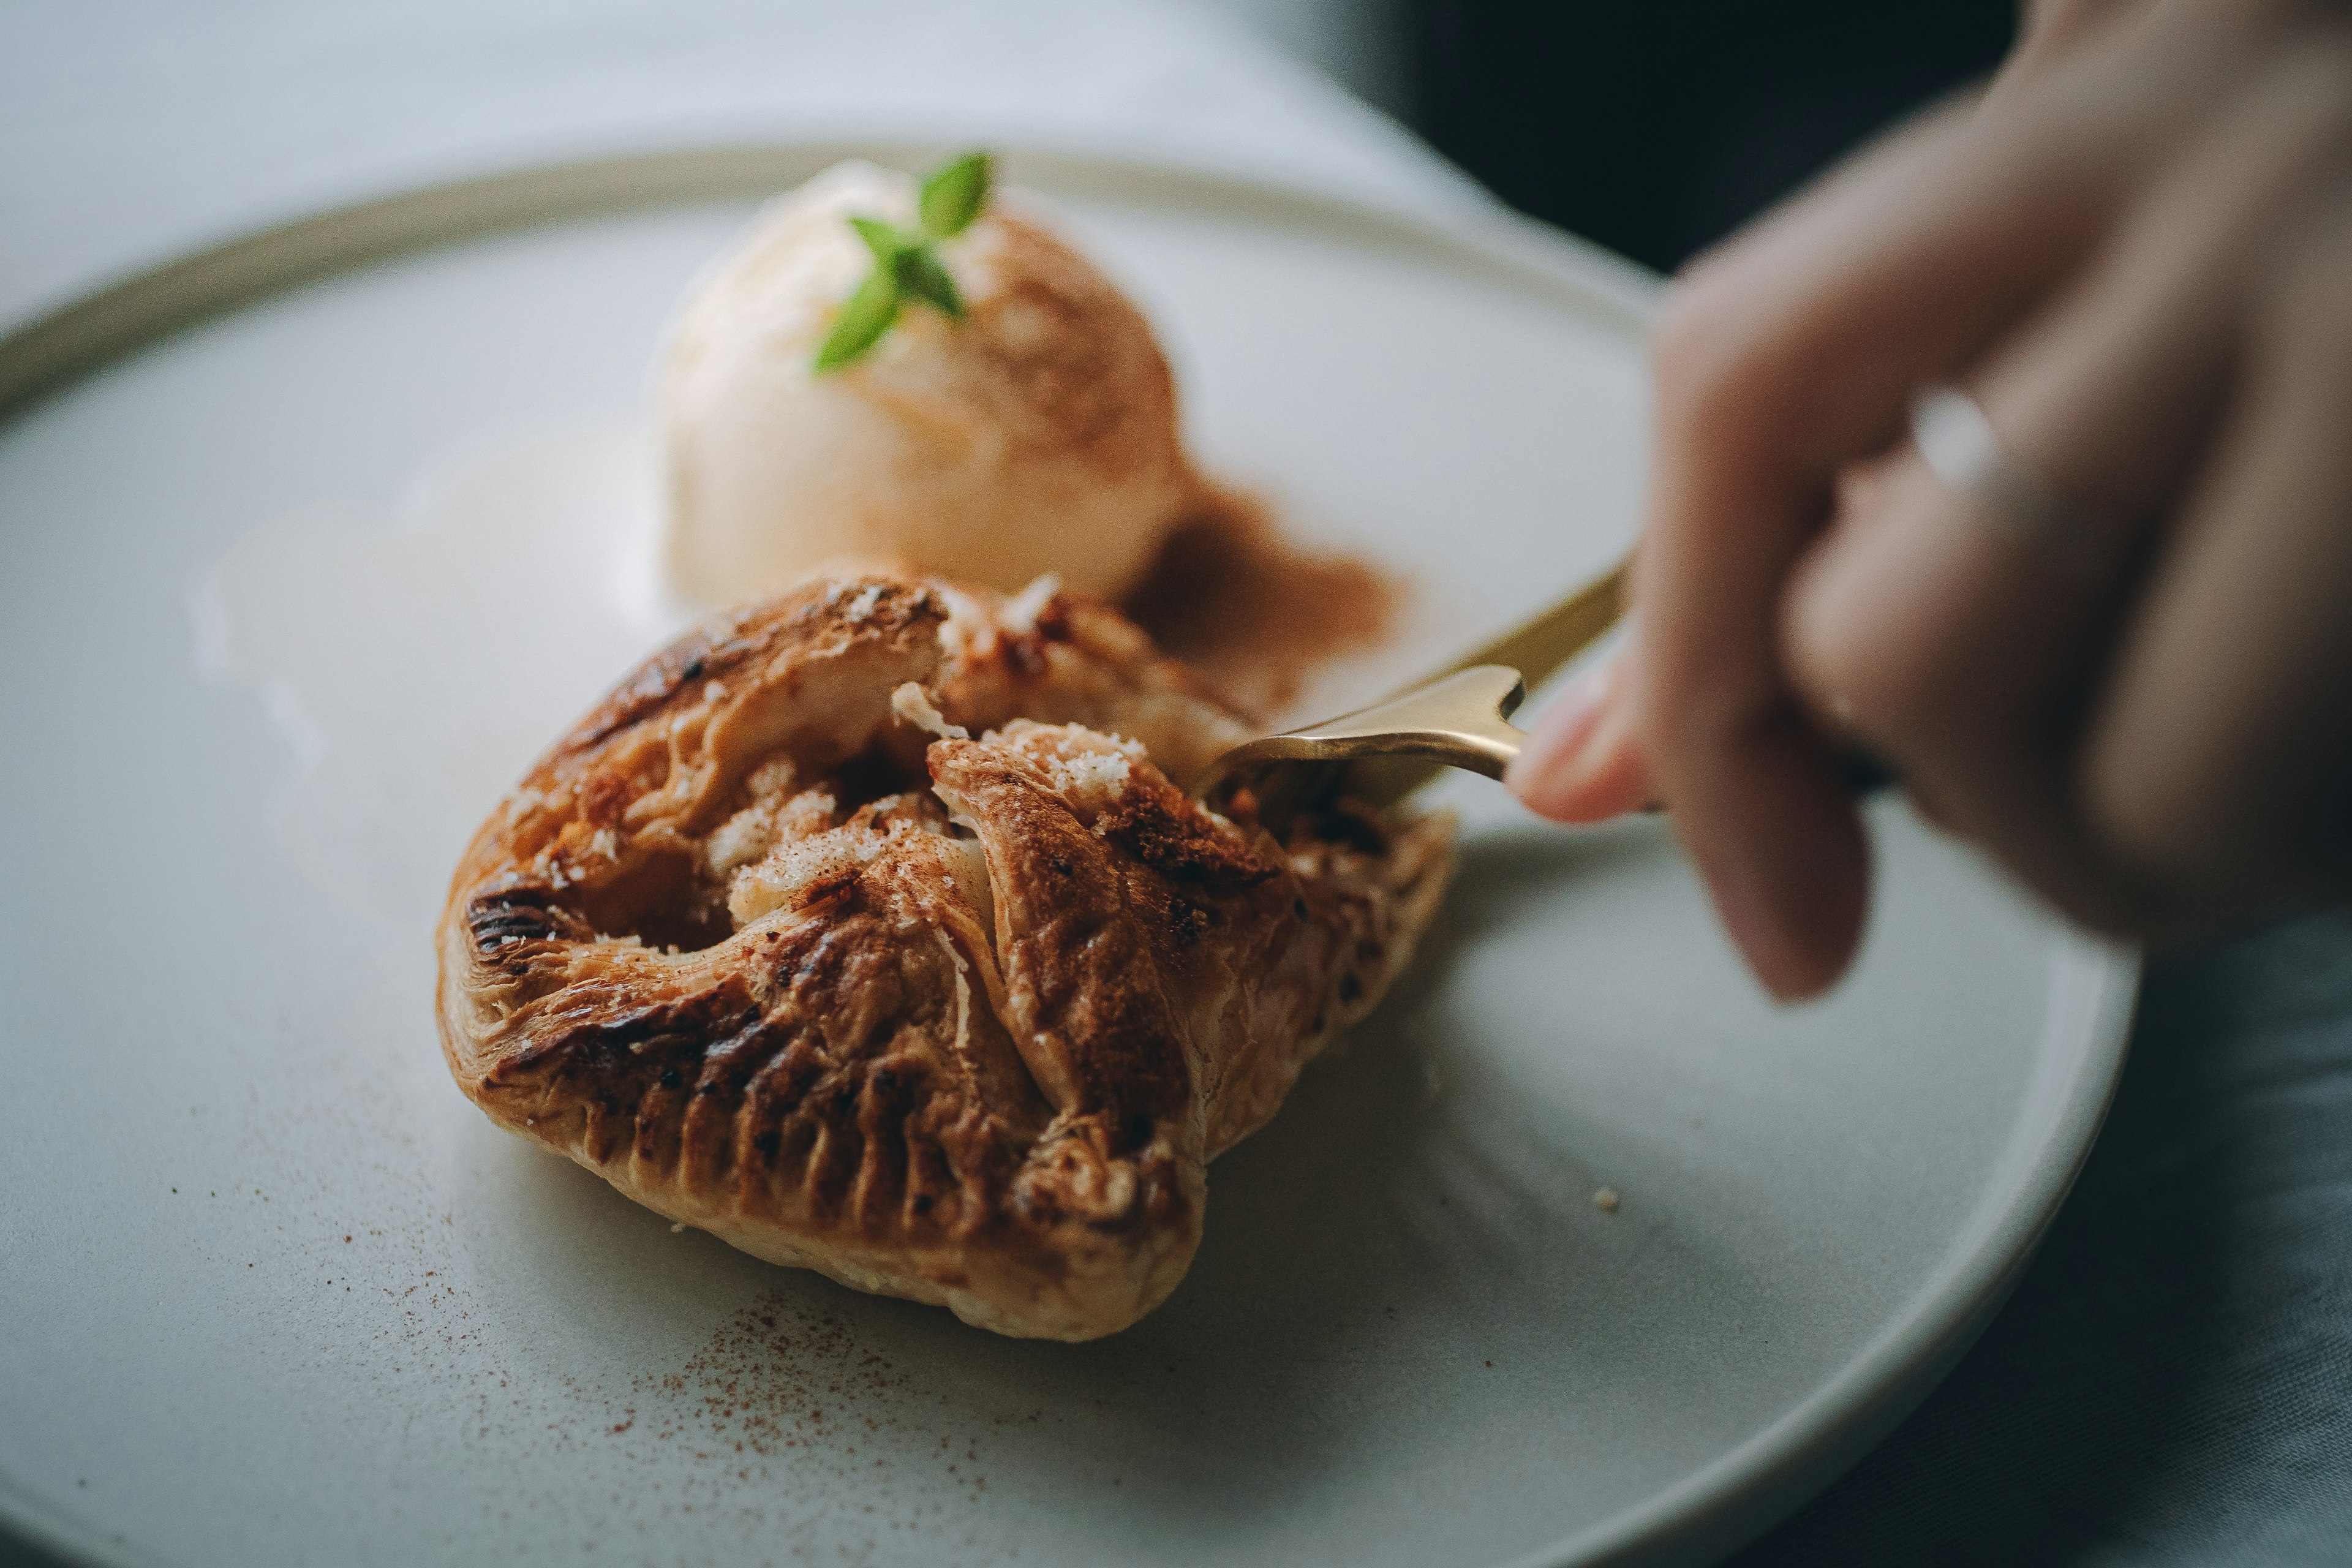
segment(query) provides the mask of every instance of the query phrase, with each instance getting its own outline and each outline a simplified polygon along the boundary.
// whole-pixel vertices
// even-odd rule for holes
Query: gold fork
[[[1451,765],[1499,779],[1526,737],[1507,721],[1524,700],[1528,689],[1568,663],[1611,628],[1621,616],[1626,562],[1621,560],[1601,575],[1515,628],[1379,703],[1319,723],[1243,743],[1219,756],[1194,784],[1192,794],[1202,798],[1230,783],[1255,779],[1262,819],[1277,825],[1307,800],[1343,791],[1373,805],[1391,805]]]

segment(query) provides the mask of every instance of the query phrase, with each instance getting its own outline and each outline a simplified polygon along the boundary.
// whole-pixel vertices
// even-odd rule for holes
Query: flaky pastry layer
[[[1129,1326],[1173,1289],[1200,1243],[1206,1161],[1271,1118],[1307,1060],[1380,998],[1433,913],[1451,868],[1451,823],[1345,808],[1305,818],[1278,844],[1238,801],[1231,817],[1202,810],[1177,786],[1252,729],[1114,612],[1045,590],[1009,598],[941,583],[881,575],[822,581],[705,626],[652,658],[549,752],[478,832],[457,869],[439,931],[441,1039],[459,1087],[500,1125],[572,1157],[645,1205],[774,1262],[818,1269],[852,1287],[945,1305],[968,1322],[1008,1334],[1081,1341]]]

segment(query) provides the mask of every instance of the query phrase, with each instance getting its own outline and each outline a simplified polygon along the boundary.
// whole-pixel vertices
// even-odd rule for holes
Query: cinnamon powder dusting
[[[1121,606],[1167,653],[1201,671],[1228,700],[1265,716],[1276,713],[1289,703],[1321,665],[1381,642],[1392,626],[1404,598],[1402,583],[1365,560],[1341,553],[1302,552],[1283,540],[1264,500],[1240,490],[1207,487],[1196,510],[1175,525],[1144,578]]]

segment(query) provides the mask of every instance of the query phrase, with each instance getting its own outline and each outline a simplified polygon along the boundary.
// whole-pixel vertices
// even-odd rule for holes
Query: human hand
[[[1693,268],[1674,289],[1655,337],[1655,457],[1626,647],[1547,712],[1508,782],[1536,811],[1579,822],[1663,801],[1751,967],[1782,998],[1818,994],[1841,975],[1858,942],[1868,895],[1867,847],[1839,758],[1857,747],[1892,764],[1921,807],[2068,913],[2103,931],[2163,939],[2352,886],[2352,13],[2320,0],[2178,0],[2045,6],[1991,88],[1906,130]],[[2064,499],[2075,537],[2063,552],[1961,495],[1904,437],[1914,393],[1944,383],[1972,394],[2009,456]]]

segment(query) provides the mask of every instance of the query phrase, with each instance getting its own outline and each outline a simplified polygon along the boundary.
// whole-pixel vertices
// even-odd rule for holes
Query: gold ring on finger
[[[2058,563],[2078,572],[2087,565],[2094,540],[2081,510],[2032,468],[2013,457],[2003,446],[1980,405],[1967,393],[1950,384],[1924,388],[1912,401],[1911,437],[1928,470],[2006,532]]]

